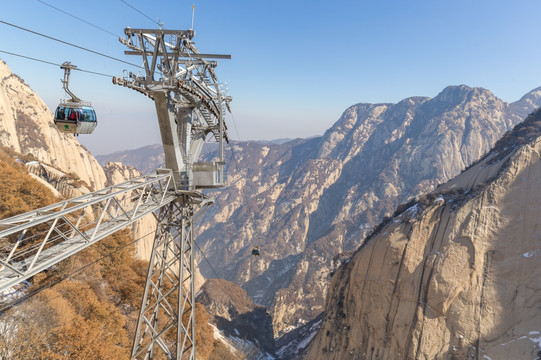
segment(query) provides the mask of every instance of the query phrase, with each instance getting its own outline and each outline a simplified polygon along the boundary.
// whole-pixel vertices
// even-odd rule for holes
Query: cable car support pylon
[[[223,93],[214,70],[217,65],[216,58],[230,59],[230,55],[200,54],[192,41],[194,30],[137,29],[125,28],[126,39],[120,39],[129,49],[125,54],[142,56],[145,74],[141,76],[130,73],[125,77],[114,77],[113,83],[141,92],[154,100],[165,154],[165,169],[158,169],[156,174],[145,176],[20,215],[0,220],[0,291],[16,285],[151,213],[156,213],[158,220],[145,288],[132,349],[131,359],[151,359],[158,354],[168,359],[195,359],[196,335],[194,277],[195,273],[193,227],[194,218],[212,203],[200,190],[223,187],[224,142],[228,142],[227,131],[224,120],[231,98]],[[203,145],[206,141],[216,141],[218,148],[217,157],[212,161],[198,161]],[[73,67],[67,67],[67,77]],[[67,89],[68,77],[64,83]]]
[[[160,352],[170,359],[195,359],[196,336],[194,275],[195,271],[193,229],[194,214],[210,203],[199,189],[223,187],[224,143],[228,141],[224,119],[231,98],[223,94],[214,70],[218,63],[210,58],[230,58],[230,55],[200,54],[192,41],[194,30],[137,29],[125,28],[126,39],[120,39],[129,49],[125,54],[142,56],[145,75],[141,76],[130,73],[125,77],[112,79],[115,84],[131,88],[148,96],[154,100],[165,154],[165,165],[172,173],[175,187],[179,190],[177,199],[160,209],[151,258],[132,351],[132,359],[153,359],[155,352]],[[218,143],[218,156],[214,161],[206,162],[198,161],[203,145],[208,140]]]

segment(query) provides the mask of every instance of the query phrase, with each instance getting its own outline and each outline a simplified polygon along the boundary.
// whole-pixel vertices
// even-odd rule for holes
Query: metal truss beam
[[[132,351],[132,359],[151,359],[159,353],[169,359],[195,359],[195,348],[196,344],[195,333],[194,247],[193,230],[194,211],[201,211],[209,203],[200,198],[186,196],[178,201],[165,206],[160,210],[152,253]]]
[[[122,78],[116,76],[113,80],[114,84],[131,88],[154,99],[165,156],[165,166],[172,170],[178,187],[187,190],[223,187],[223,151],[224,141],[229,142],[224,118],[232,98],[222,93],[224,89],[218,82],[214,71],[217,65],[216,61],[205,60],[209,58],[231,59],[231,55],[209,54],[201,54],[191,40],[196,33],[191,30],[137,29],[125,28],[126,38],[118,39],[131,50],[124,52],[129,55],[137,55],[142,57],[144,71],[143,75],[128,73]],[[195,164],[208,137],[218,143],[218,158],[208,166],[199,167]]]
[[[130,49],[125,54],[142,56],[144,75],[125,72],[126,76],[113,78],[114,84],[131,88],[148,96],[154,100],[165,156],[165,166],[172,171],[176,188],[190,191],[206,188],[223,187],[224,141],[229,142],[224,117],[232,98],[226,95],[214,72],[218,62],[209,59],[230,59],[230,55],[201,54],[192,41],[195,32],[191,30],[136,29],[125,28],[126,38],[119,40]],[[195,359],[195,313],[193,236],[192,229],[194,211],[198,202],[200,208],[205,207],[201,195],[189,194],[161,209],[142,303],[132,353],[132,359],[152,359],[155,353],[160,351],[168,359]],[[218,156],[214,162],[198,162],[204,143],[213,139],[218,145]]]
[[[0,220],[0,291],[20,283],[38,273],[84,249],[111,234],[127,226],[177,199],[180,193],[173,187],[172,174],[170,170],[162,170],[157,174],[140,177],[129,181],[20,215]]]
[[[221,54],[192,54],[186,52],[182,53],[175,53],[180,57],[185,57],[197,59],[204,59],[208,58],[213,59],[231,59],[231,55]],[[148,51],[144,51],[146,52],[136,50],[123,52],[127,55],[147,55],[149,56],[155,53]],[[160,56],[167,56],[172,57],[172,55],[166,53],[158,52],[157,55]],[[200,62],[196,62],[194,63],[201,64]]]

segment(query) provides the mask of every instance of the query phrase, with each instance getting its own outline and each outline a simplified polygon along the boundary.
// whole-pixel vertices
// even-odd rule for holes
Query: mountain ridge
[[[492,359],[533,358],[539,355],[539,326],[537,305],[541,300],[540,266],[534,266],[538,260],[539,240],[536,232],[539,216],[541,165],[541,110],[538,110],[496,143],[495,147],[477,163],[431,193],[402,206],[395,214],[378,228],[336,272],[332,278],[322,326],[307,350],[306,359],[385,358],[401,359],[418,358],[488,358]]]
[[[232,142],[233,151],[226,151],[226,174],[228,187],[220,192],[210,192],[217,204],[206,212],[200,226],[198,241],[209,258],[216,263],[224,277],[243,286],[257,303],[270,307],[276,335],[284,334],[312,319],[323,310],[323,302],[327,289],[327,276],[332,270],[332,259],[339,253],[355,249],[366,235],[386,216],[392,214],[398,205],[413,196],[427,192],[454,176],[484,155],[505,132],[522,120],[521,114],[541,104],[536,88],[514,103],[505,103],[488,90],[460,85],[447,87],[434,98],[414,96],[393,104],[355,104],[346,109],[340,119],[321,136],[309,139],[297,139],[281,144],[261,142]],[[251,247],[261,245],[262,256],[251,262]],[[211,276],[212,272],[202,264],[203,273]],[[205,158],[212,159],[213,153],[208,153]]]

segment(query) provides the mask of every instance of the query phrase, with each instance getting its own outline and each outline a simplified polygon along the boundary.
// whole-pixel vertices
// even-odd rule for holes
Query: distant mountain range
[[[155,144],[132,150],[120,151],[104,155],[97,155],[96,158],[101,165],[105,166],[107,162],[120,162],[126,165],[132,166],[136,168],[144,174],[149,174],[155,172],[156,169],[164,166],[165,158],[162,145],[160,144]]]
[[[231,151],[226,151],[227,188],[209,193],[216,198],[216,204],[207,211],[199,223],[197,241],[220,276],[242,285],[255,302],[269,306],[276,335],[284,334],[315,318],[323,310],[330,275],[344,257],[337,254],[356,249],[362,241],[383,218],[392,214],[398,205],[417,195],[431,191],[439,184],[452,178],[483,156],[501,136],[541,104],[541,88],[533,90],[517,102],[505,103],[488,90],[461,85],[447,87],[434,98],[412,97],[395,104],[356,104],[347,109],[339,120],[322,136],[309,139],[297,139],[281,143],[257,142],[233,142]],[[144,172],[159,166],[161,153],[156,146],[119,154]],[[216,277],[211,268],[202,260],[200,266],[205,277]],[[251,252],[253,246],[261,246],[261,256],[253,259]],[[123,161],[121,157],[107,159]]]
[[[162,144],[154,144],[131,150],[118,151],[113,153],[101,155],[97,155],[96,158],[102,166],[106,166],[107,162],[120,162],[126,165],[133,166],[145,174],[153,173],[157,168],[164,167],[165,160]],[[293,139],[285,138],[284,138],[267,141],[258,141],[262,143],[275,144],[282,144],[290,141]],[[213,151],[215,147],[211,144],[205,144],[203,150],[203,154]]]

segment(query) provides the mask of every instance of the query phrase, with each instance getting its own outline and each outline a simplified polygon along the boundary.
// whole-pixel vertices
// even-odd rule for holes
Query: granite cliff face
[[[539,264],[541,241],[539,234],[541,195],[541,111],[537,111],[496,144],[495,148],[479,162],[429,195],[420,197],[399,209],[393,218],[387,220],[332,277],[323,325],[309,347],[306,359],[537,359],[541,350],[541,318],[539,307],[541,300],[541,268]]]
[[[406,99],[397,104],[357,104],[346,110],[340,120],[321,137],[278,144],[253,142],[233,144],[233,151],[228,151],[227,189],[216,193],[216,205],[210,208],[201,222],[198,241],[208,257],[222,276],[243,286],[255,302],[268,306],[273,318],[275,335],[281,335],[315,318],[323,309],[334,258],[339,253],[356,249],[373,227],[395,210],[396,206],[413,196],[433,190],[437,184],[448,180],[486,153],[505,132],[521,121],[521,115],[541,104],[538,88],[513,104],[505,103],[485,89],[454,86],[445,89],[435,98],[415,97]],[[261,257],[251,257],[252,246],[261,245]],[[202,263],[203,275],[216,276]]]
[[[6,64],[0,60],[0,146],[4,146],[24,155],[31,154],[35,160],[26,164],[31,175],[52,186],[59,197],[70,198],[122,182],[141,175],[137,169],[118,163],[109,163],[103,169],[98,162],[77,140],[73,135],[60,133],[53,124],[53,116],[45,104],[20,77],[12,73]],[[133,225],[132,230],[136,238],[145,236],[146,241],[137,242],[137,257],[145,259],[149,257],[155,228],[155,221],[152,216],[148,216]]]
[[[226,152],[227,188],[208,194],[216,199],[216,204],[207,211],[199,224],[197,241],[220,275],[242,286],[255,301],[268,307],[273,318],[275,335],[279,336],[313,319],[323,310],[329,275],[341,262],[338,254],[356,249],[367,234],[386,216],[390,215],[399,204],[414,196],[433,190],[436,184],[447,181],[487,152],[503,134],[541,103],[541,88],[533,90],[517,102],[506,104],[487,90],[462,86],[449,86],[434,98],[412,97],[395,104],[357,104],[347,109],[339,120],[321,137],[277,143],[267,142],[235,142]],[[112,154],[101,159],[126,161],[142,168],[156,168],[162,163],[160,155],[143,147],[141,151]],[[202,271],[207,278],[218,276],[202,261]],[[253,246],[261,246],[261,256],[254,258],[250,254]],[[140,155],[149,150],[148,160]],[[211,152],[202,155],[208,158],[213,157]]]
[[[30,88],[21,78],[11,72],[6,63],[0,60],[0,145],[8,147],[17,152],[25,155],[30,153],[39,161],[53,166],[60,169],[66,173],[74,173],[94,189],[102,189],[106,181],[105,173],[94,157],[70,134],[62,134],[54,127],[53,116],[45,104]]]

